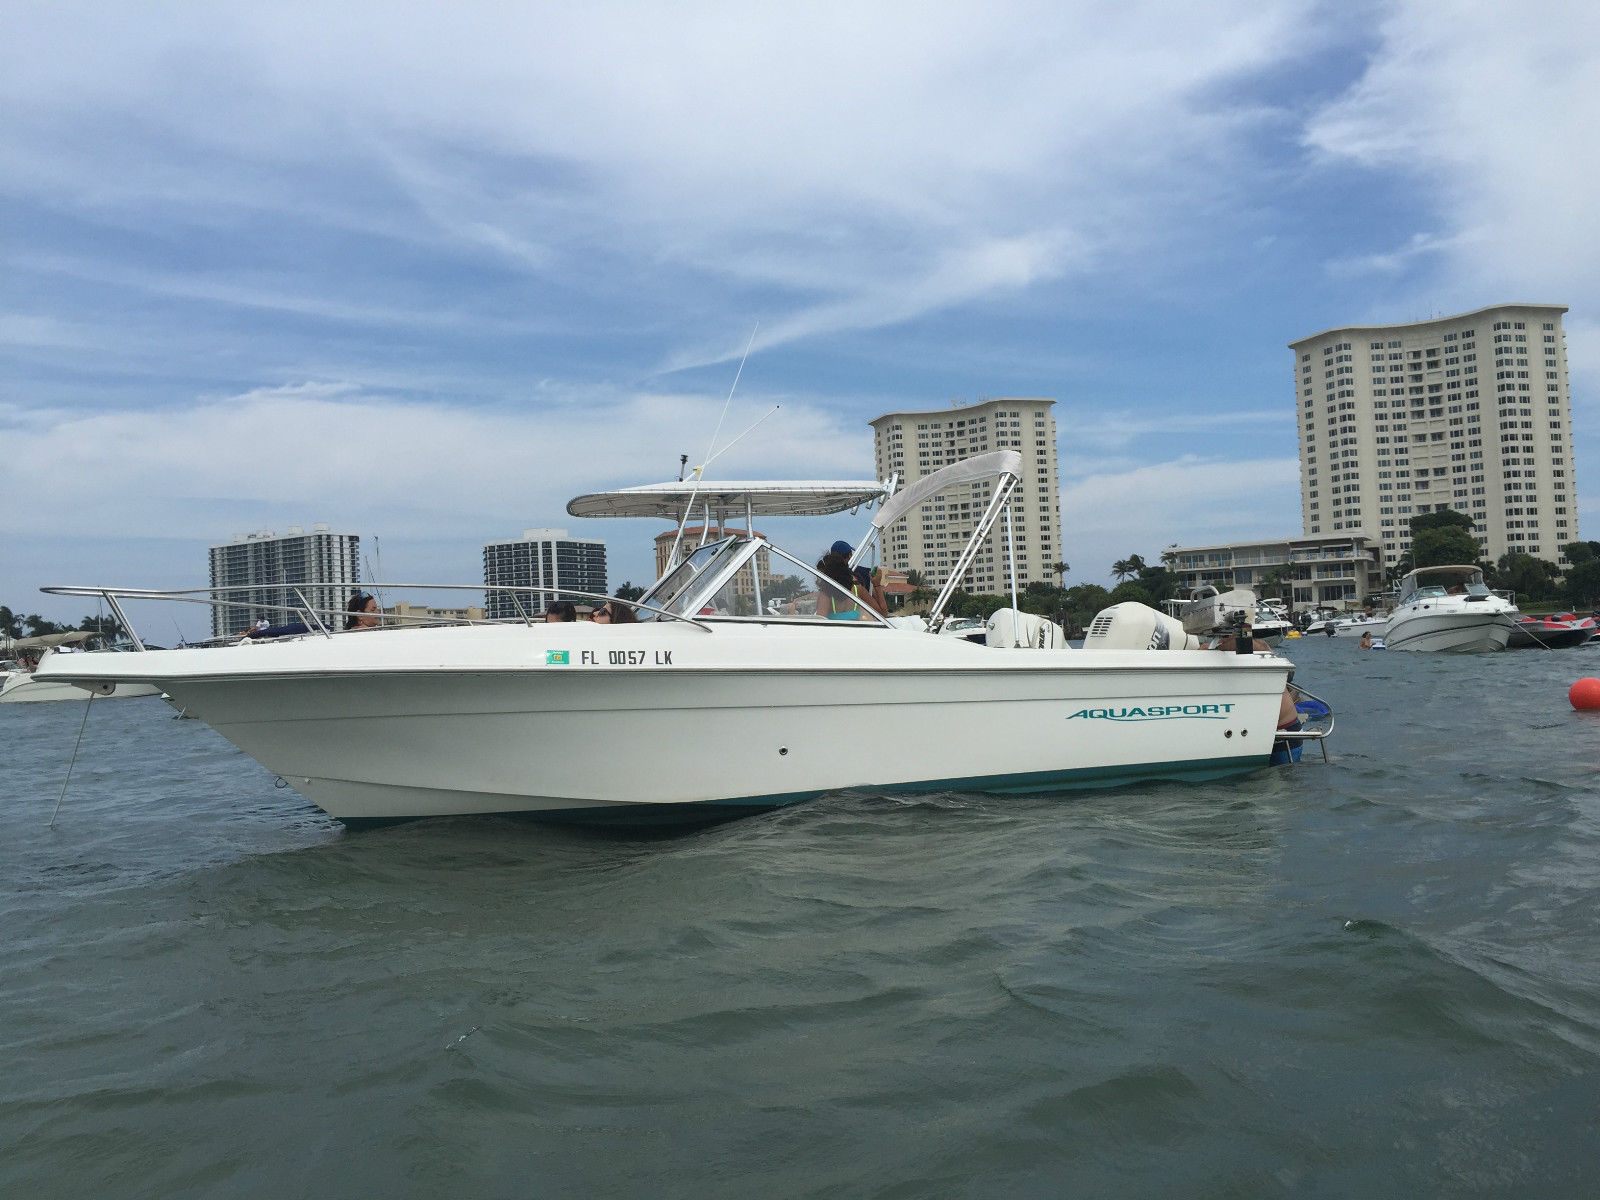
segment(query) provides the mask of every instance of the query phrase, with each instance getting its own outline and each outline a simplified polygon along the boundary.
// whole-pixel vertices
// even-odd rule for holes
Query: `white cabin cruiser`
[[[558,820],[627,823],[713,820],[849,788],[1039,792],[1148,779],[1204,780],[1250,771],[1267,765],[1290,664],[1270,654],[1191,651],[1181,632],[1123,627],[1125,649],[1070,649],[1017,620],[984,645],[892,625],[863,605],[852,618],[773,614],[763,602],[761,563],[814,580],[824,610],[854,605],[850,596],[762,537],[737,533],[696,547],[633,605],[639,620],[624,624],[488,622],[333,632],[310,607],[301,610],[313,633],[258,644],[53,658],[40,673],[65,683],[154,685],[333,816],[348,823],[466,814],[523,814]],[[1020,457],[1006,450],[956,464],[892,496],[892,483],[672,483],[580,496],[567,506],[572,516],[669,517],[681,526],[701,508],[719,519],[830,514],[878,506],[857,558],[898,517],[943,487],[992,479],[989,507],[934,607],[935,620],[1020,480]],[[121,601],[198,596],[104,588],[59,588],[50,592],[103,596],[122,620]],[[943,737],[952,726],[979,736]]]
[[[1504,650],[1513,629],[1517,611],[1513,604],[1490,591],[1479,568],[1468,564],[1420,568],[1405,576],[1398,589],[1398,601],[1386,623],[1384,638],[1388,649],[1466,653]]]

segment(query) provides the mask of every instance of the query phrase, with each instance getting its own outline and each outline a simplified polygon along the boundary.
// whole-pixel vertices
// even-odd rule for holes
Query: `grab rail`
[[[213,609],[257,611],[309,619],[306,632],[328,637],[349,631],[329,627],[323,616],[345,616],[344,609],[319,608],[308,603],[302,589],[347,589],[363,585],[309,581],[298,584],[236,585],[182,589],[145,589],[108,586],[56,585],[40,587],[45,594],[97,598],[103,600],[137,652],[147,649],[121,605],[122,600],[155,601],[197,604]],[[372,588],[442,591],[508,592],[516,602],[524,625],[536,624],[521,604],[519,592],[624,604],[637,611],[646,611],[711,632],[712,626],[694,616],[680,614],[652,604],[563,587],[521,585],[409,583],[366,584]],[[501,625],[516,621],[417,614],[382,614],[391,629],[424,625],[456,626]],[[218,598],[218,594],[248,593],[292,589],[301,605],[287,605]],[[233,644],[238,634],[207,639],[197,645]]]

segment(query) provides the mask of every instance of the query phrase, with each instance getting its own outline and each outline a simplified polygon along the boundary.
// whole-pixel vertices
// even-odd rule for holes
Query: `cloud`
[[[160,411],[123,410],[94,413],[0,407],[0,436],[8,450],[8,468],[0,477],[0,532],[68,537],[185,535],[216,540],[286,520],[319,520],[416,539],[503,536],[527,525],[565,524],[564,503],[578,493],[674,477],[680,445],[697,463],[722,401],[676,394],[588,395],[581,404],[528,411],[462,410],[444,404],[403,402],[341,382],[314,382],[206,400]],[[785,399],[783,409],[716,462],[715,477],[871,477],[870,444],[856,428],[812,407]],[[771,406],[749,398],[734,401],[724,428],[723,445]]]
[[[1329,274],[1338,278],[1356,278],[1369,275],[1397,276],[1415,270],[1422,259],[1443,257],[1466,252],[1469,248],[1485,241],[1489,235],[1487,230],[1474,230],[1447,237],[1426,233],[1414,233],[1402,245],[1391,251],[1330,260],[1326,268]]]
[[[1197,205],[1230,192],[1221,177],[1244,162],[1260,106],[1240,90],[1296,53],[1304,5],[1234,2],[1199,11],[1163,5],[812,5],[797,10],[747,5],[415,6],[282,4],[252,8],[162,3],[123,13],[66,4],[23,8],[8,15],[9,69],[0,73],[0,190],[93,221],[144,227],[152,214],[175,229],[258,221],[266,212],[320,230],[356,230],[443,257],[490,258],[507,272],[637,298],[675,277],[731,290],[766,288],[764,346],[884,326],[1115,263],[1120,249],[1179,234]],[[331,296],[205,283],[195,298],[399,322],[415,315],[308,270],[300,280]],[[664,356],[671,366],[717,361],[730,351],[705,348],[703,327]],[[1192,202],[1179,214],[1167,201],[1177,188]]]
[[[1582,132],[1600,124],[1600,9],[1556,0],[1521,4],[1509,20],[1505,9],[1478,4],[1449,8],[1416,0],[1392,5],[1379,27],[1376,47],[1362,76],[1347,92],[1315,114],[1305,130],[1305,144],[1326,161],[1399,176],[1419,188],[1444,225],[1436,232],[1420,233],[1392,258],[1381,255],[1366,261],[1367,268],[1387,269],[1419,254],[1441,253],[1457,286],[1501,291],[1503,298],[1566,302],[1579,297],[1594,301],[1600,246],[1590,234],[1600,198],[1600,161],[1583,149]]]
[[[1214,544],[1234,540],[1296,535],[1300,527],[1298,460],[1293,458],[1228,461],[1187,455],[1175,460],[1089,476],[1062,487],[1061,507],[1064,553],[1077,569],[1070,575],[1079,582],[1106,583],[1094,573],[1135,552],[1153,564],[1166,544]]]

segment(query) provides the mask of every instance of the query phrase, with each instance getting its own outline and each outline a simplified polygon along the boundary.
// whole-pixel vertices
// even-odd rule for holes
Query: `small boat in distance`
[[[1504,650],[1511,634],[1517,610],[1510,602],[1487,588],[1481,568],[1471,565],[1450,565],[1419,568],[1407,574],[1399,585],[1397,603],[1387,623],[1385,641],[1389,650],[1471,653]]]

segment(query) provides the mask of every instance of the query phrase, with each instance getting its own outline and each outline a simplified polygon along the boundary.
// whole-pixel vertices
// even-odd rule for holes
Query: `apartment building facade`
[[[520,538],[488,543],[483,546],[484,582],[489,589],[505,586],[558,589],[552,592],[515,593],[488,589],[484,607],[490,619],[506,619],[543,614],[550,604],[560,599],[583,601],[576,593],[607,594],[606,546],[603,540],[570,537],[565,529],[526,529]],[[571,589],[574,594],[566,594],[559,589]]]
[[[1013,529],[1018,587],[1035,581],[1058,582],[1053,567],[1063,556],[1060,527],[1059,475],[1053,398],[1001,398],[937,409],[889,412],[873,420],[876,472],[881,479],[897,473],[903,485],[911,483],[955,461],[993,450],[1014,449],[1023,457],[1023,477],[1013,496]],[[993,493],[992,482],[954,487],[924,503],[889,530],[882,551],[884,566],[900,572],[919,571],[926,587],[942,586]],[[1005,526],[1001,520],[986,539],[964,585],[973,592],[1003,593],[1008,585]]]
[[[1361,531],[1376,537],[1385,567],[1394,565],[1410,548],[1409,517],[1448,507],[1473,519],[1481,557],[1492,561],[1512,550],[1566,565],[1561,546],[1579,539],[1569,382],[1561,305],[1511,304],[1416,323],[1336,328],[1293,342],[1304,534],[1311,536]]]
[[[332,531],[326,523],[316,523],[310,533],[291,525],[283,536],[267,529],[238,536],[230,543],[209,547],[210,586],[214,589],[243,589],[214,592],[215,598],[229,601],[229,607],[212,609],[212,636],[219,637],[235,635],[263,620],[275,625],[293,618],[286,610],[309,603],[326,621],[342,611],[352,590],[359,585],[359,535]]]
[[[1364,530],[1356,529],[1333,535],[1282,538],[1224,544],[1172,547],[1163,554],[1163,561],[1180,582],[1179,595],[1185,595],[1201,584],[1210,583],[1223,590],[1233,587],[1253,588],[1263,596],[1287,595],[1295,612],[1321,607],[1351,610],[1362,608],[1384,588],[1383,549]]]

